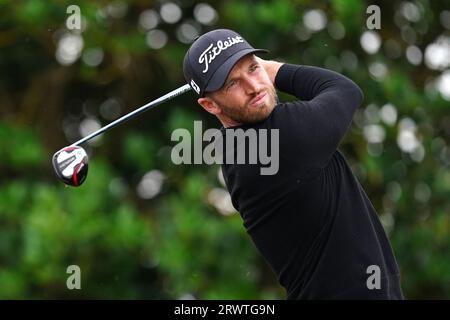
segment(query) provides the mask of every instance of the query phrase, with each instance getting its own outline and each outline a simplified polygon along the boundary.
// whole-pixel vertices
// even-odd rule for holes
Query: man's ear
[[[220,110],[219,106],[210,98],[208,97],[203,97],[198,99],[198,104],[202,106],[206,111],[214,115],[215,115],[219,114],[221,110]]]

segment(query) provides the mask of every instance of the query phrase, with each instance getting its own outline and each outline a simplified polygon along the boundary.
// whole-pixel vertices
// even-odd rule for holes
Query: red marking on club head
[[[77,165],[73,174],[73,178],[74,184],[76,186],[80,185],[78,183],[78,179],[77,175],[81,168],[82,168],[84,164],[82,161],[81,163]]]

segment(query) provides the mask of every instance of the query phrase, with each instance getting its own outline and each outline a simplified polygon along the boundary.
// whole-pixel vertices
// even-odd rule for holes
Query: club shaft
[[[77,146],[95,137],[116,126],[119,124],[124,122],[134,117],[147,110],[173,98],[186,92],[192,89],[189,85],[190,84],[186,84],[164,95],[159,98],[154,100],[139,108],[119,118],[107,125],[94,132],[79,140],[70,145],[72,146]]]

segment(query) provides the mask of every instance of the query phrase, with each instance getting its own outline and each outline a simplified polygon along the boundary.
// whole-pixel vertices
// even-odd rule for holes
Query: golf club
[[[52,158],[53,166],[56,174],[61,181],[67,185],[74,186],[80,186],[86,179],[88,171],[88,157],[86,151],[81,147],[79,145],[132,118],[160,104],[186,92],[192,89],[188,84],[186,84],[170,92],[123,116],[116,120],[68,146],[63,148],[55,153]]]

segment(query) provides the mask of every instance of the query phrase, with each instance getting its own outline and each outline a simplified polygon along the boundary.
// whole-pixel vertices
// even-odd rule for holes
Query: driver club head
[[[82,148],[78,146],[70,146],[62,149],[56,152],[53,156],[52,161],[55,172],[60,180],[67,185],[74,186],[80,186],[85,180],[87,176],[88,170],[88,157],[86,151]]]

